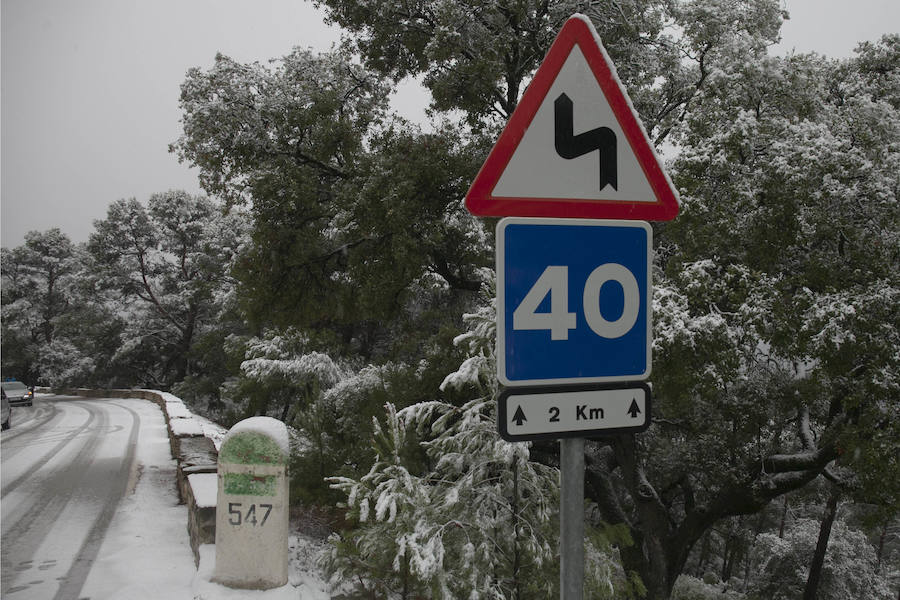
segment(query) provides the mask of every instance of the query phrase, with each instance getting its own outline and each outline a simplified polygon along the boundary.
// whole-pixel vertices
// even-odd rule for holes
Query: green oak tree
[[[219,55],[210,71],[191,69],[182,87],[183,135],[171,146],[180,158],[199,168],[205,190],[231,204],[247,204],[253,221],[252,242],[236,269],[243,306],[252,321],[262,326],[302,327],[324,346],[378,360],[415,351],[449,319],[457,322],[467,297],[481,285],[477,269],[488,261],[481,229],[462,207],[461,199],[479,160],[461,131],[448,124],[432,135],[386,115],[389,82],[338,52],[316,55],[299,49],[268,66],[241,64]]]
[[[562,24],[572,13],[581,12],[593,21],[648,130],[660,144],[674,125],[682,120],[719,59],[729,52],[755,51],[777,40],[783,13],[778,3],[767,0],[695,2],[636,0],[613,2],[593,2],[581,0],[469,1],[439,0],[380,2],[365,0],[316,0],[331,21],[349,30],[347,44],[362,57],[368,67],[397,81],[408,76],[419,76],[432,95],[432,108],[439,111],[460,110],[470,125],[495,130],[506,122]],[[740,48],[731,42],[741,40]]]

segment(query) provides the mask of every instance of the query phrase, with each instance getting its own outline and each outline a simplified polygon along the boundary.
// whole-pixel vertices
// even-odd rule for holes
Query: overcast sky
[[[295,45],[324,51],[339,40],[339,30],[324,25],[321,12],[302,0],[0,0],[0,134],[2,138],[0,174],[0,244],[8,248],[22,244],[25,232],[59,227],[75,242],[86,241],[95,220],[105,218],[107,206],[116,199],[134,197],[145,202],[151,194],[177,188],[200,194],[195,171],[179,163],[166,147],[180,135],[179,86],[190,66],[210,67],[217,51],[243,62],[262,61],[286,55]],[[857,43],[900,31],[900,2],[893,0],[784,0],[792,18],[784,25],[777,53],[814,51],[833,57],[849,57]],[[422,122],[428,96],[414,84],[406,84],[394,98],[394,107],[404,116]]]

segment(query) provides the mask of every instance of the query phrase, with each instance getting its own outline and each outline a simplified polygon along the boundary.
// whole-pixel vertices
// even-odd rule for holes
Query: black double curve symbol
[[[606,185],[610,185],[613,189],[617,189],[617,174],[616,135],[609,127],[600,127],[575,135],[573,131],[573,102],[564,92],[554,101],[555,148],[558,155],[566,159],[573,159],[599,149],[599,188],[601,192]]]

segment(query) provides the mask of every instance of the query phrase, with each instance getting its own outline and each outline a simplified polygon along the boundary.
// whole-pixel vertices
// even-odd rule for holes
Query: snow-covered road
[[[12,428],[0,436],[2,533],[2,580],[0,590],[3,598],[69,599],[190,597],[191,581],[195,572],[186,533],[186,508],[179,506],[175,488],[175,465],[170,456],[165,424],[160,408],[148,401],[131,399],[93,399],[40,395],[32,407],[13,408]],[[165,595],[169,587],[184,594]]]

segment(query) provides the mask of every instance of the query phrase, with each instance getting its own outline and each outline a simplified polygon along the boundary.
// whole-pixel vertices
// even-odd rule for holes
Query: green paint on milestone
[[[267,435],[255,432],[244,432],[231,437],[222,445],[219,455],[219,462],[242,464],[278,464],[282,465],[286,463],[286,458],[277,444]]]
[[[274,496],[276,492],[276,479],[274,475],[260,476],[247,473],[226,473],[224,476],[224,493],[232,495]]]

